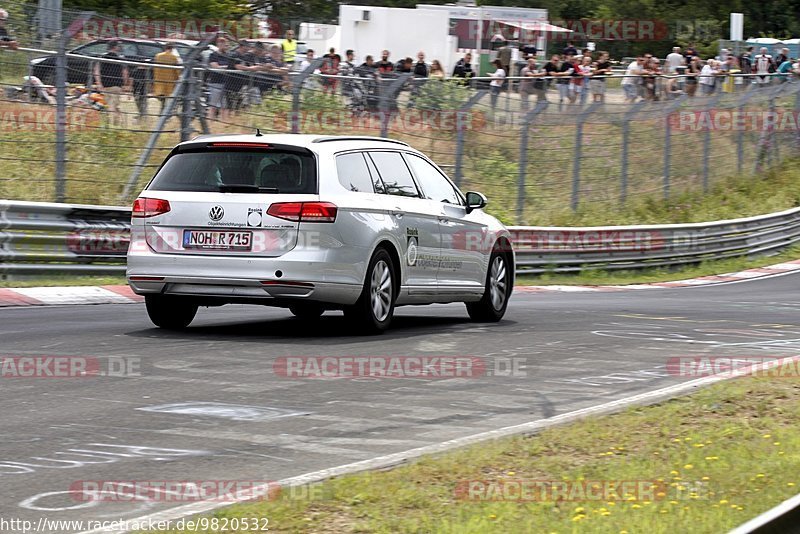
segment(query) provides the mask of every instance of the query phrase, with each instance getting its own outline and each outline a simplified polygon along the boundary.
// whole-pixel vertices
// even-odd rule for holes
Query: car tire
[[[160,295],[148,295],[144,297],[148,315],[153,324],[161,328],[171,330],[180,330],[186,328],[193,320],[198,310],[198,306],[185,298]]]
[[[512,268],[509,262],[509,256],[495,247],[490,258],[487,274],[484,294],[479,301],[466,303],[467,312],[472,320],[476,322],[497,322],[501,320],[506,311],[509,299],[513,290],[513,283]]]
[[[395,268],[389,253],[381,248],[374,253],[369,263],[362,292],[356,304],[344,309],[346,319],[355,325],[362,334],[376,334],[385,331],[389,326],[392,320],[396,296],[395,291]]]
[[[310,303],[303,303],[288,307],[289,309],[296,318],[310,321],[319,319],[324,312],[324,308],[318,304]]]

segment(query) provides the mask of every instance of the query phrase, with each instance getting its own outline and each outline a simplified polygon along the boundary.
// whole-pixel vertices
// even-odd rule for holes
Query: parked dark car
[[[125,60],[144,63],[151,63],[155,55],[163,51],[163,43],[153,40],[123,38],[121,39],[98,39],[70,50],[68,54],[84,56],[86,57],[67,57],[67,83],[80,84],[92,84],[92,63],[91,58],[101,57],[107,53],[109,41],[120,41],[122,55]],[[31,59],[32,75],[38,77],[45,85],[53,85],[55,81],[55,72],[56,58],[52,55]],[[190,46],[182,43],[175,43],[177,51],[183,56],[188,52]],[[135,78],[147,75],[146,69],[133,69],[132,77]]]

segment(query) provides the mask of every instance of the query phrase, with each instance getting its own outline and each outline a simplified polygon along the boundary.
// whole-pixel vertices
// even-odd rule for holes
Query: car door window
[[[369,152],[369,154],[385,186],[385,192],[390,195],[413,197],[418,197],[420,196],[412,175],[399,152],[377,152]]]
[[[145,58],[153,59],[155,55],[163,51],[163,47],[157,45],[153,45],[149,44],[139,43],[138,48],[138,55]]]
[[[350,153],[340,155],[336,157],[336,164],[339,182],[349,191],[374,193],[372,177],[362,153]]]
[[[436,168],[427,161],[420,157],[412,154],[405,154],[404,157],[409,164],[421,188],[424,197],[434,201],[457,205],[461,205],[461,200],[460,196],[447,178],[440,173]]]
[[[138,56],[138,51],[136,43],[126,42],[122,42],[122,56],[128,58],[132,58]]]
[[[86,45],[75,50],[74,53],[83,55],[92,56],[98,57],[104,55],[107,51],[107,42],[100,42]]]

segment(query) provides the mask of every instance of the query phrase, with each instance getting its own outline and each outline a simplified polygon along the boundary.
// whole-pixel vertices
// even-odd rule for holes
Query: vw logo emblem
[[[224,209],[220,206],[214,206],[209,212],[209,216],[212,221],[221,221],[224,216]]]

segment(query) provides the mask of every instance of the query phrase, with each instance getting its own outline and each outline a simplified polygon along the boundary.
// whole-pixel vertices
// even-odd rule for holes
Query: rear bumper
[[[294,301],[311,301],[334,305],[350,305],[355,303],[361,293],[368,251],[349,247],[335,250],[294,250],[277,258],[217,257],[181,254],[156,254],[149,250],[128,254],[127,274],[128,282],[134,292],[141,295],[156,294],[189,296],[215,303],[238,302],[257,302],[265,305],[284,306]],[[157,280],[135,280],[136,277],[160,278]]]

